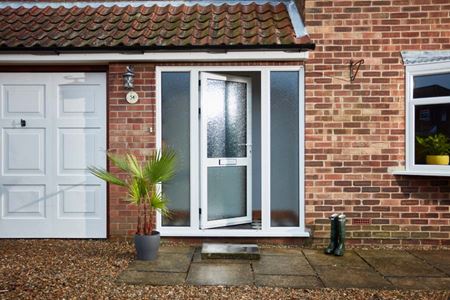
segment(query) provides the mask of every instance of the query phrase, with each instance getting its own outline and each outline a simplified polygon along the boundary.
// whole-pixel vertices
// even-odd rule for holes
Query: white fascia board
[[[308,52],[263,51],[231,51],[222,53],[190,51],[176,52],[155,52],[157,51],[137,54],[117,53],[64,53],[44,55],[32,54],[4,54],[0,53],[0,64],[35,64],[82,63],[99,64],[113,62],[190,62],[225,61],[300,61],[308,59]]]

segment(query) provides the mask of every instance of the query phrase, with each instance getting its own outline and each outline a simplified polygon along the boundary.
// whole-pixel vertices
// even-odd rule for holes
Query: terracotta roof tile
[[[204,47],[217,46],[221,47],[238,46],[299,46],[310,43],[309,36],[296,37],[288,12],[284,4],[243,4],[199,5],[131,6],[109,6],[101,5],[97,7],[50,7],[40,8],[35,6],[30,8],[21,7],[15,8],[7,7],[0,9],[0,49],[29,48],[69,48],[74,49],[124,47],[147,47],[151,48],[166,47]]]

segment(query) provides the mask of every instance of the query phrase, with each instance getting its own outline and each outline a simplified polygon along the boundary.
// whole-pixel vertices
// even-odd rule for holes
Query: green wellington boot
[[[336,218],[337,220],[337,226],[338,235],[337,233],[338,239],[338,241],[337,246],[334,251],[334,255],[339,256],[343,256],[345,251],[345,240],[346,230],[345,225],[346,221],[346,217],[343,213]]]
[[[331,228],[330,231],[330,242],[328,246],[325,250],[325,254],[333,254],[334,251],[337,246],[338,240],[338,223],[337,225],[338,214],[333,214],[329,217],[330,221]]]

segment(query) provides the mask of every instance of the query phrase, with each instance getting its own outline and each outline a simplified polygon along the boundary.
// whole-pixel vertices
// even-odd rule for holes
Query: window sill
[[[418,171],[400,170],[396,170],[391,172],[392,175],[414,176],[431,176],[446,177],[450,177],[450,172],[442,171]]]

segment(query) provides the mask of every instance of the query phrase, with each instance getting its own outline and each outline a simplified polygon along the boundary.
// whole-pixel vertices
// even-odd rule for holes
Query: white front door
[[[106,184],[88,173],[87,166],[92,165],[106,168],[106,75],[102,73],[0,73],[0,200],[0,238],[106,238]]]
[[[250,223],[252,219],[252,200],[251,189],[252,180],[251,176],[252,172],[251,159],[252,155],[251,138],[251,78],[230,76],[201,72],[201,132],[201,228],[203,229]]]

